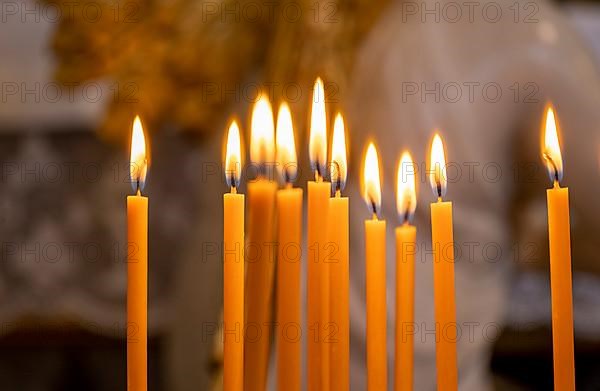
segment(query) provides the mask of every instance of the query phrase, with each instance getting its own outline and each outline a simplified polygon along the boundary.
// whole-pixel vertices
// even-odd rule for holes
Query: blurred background
[[[314,78],[324,78],[329,117],[338,109],[348,118],[350,163],[347,193],[351,198],[351,322],[352,390],[365,390],[364,274],[361,220],[369,216],[358,189],[361,151],[368,138],[380,143],[384,186],[383,214],[391,227],[398,224],[394,201],[395,165],[402,149],[409,148],[422,165],[433,129],[442,128],[450,160],[460,171],[449,185],[448,198],[455,202],[456,239],[462,252],[456,266],[461,390],[552,390],[552,348],[545,197],[550,182],[540,160],[539,123],[545,102],[554,101],[562,127],[565,184],[571,187],[576,369],[578,390],[600,390],[600,211],[596,196],[600,188],[600,2],[500,1],[476,2],[352,0],[219,0],[91,0],[21,1],[1,0],[0,5],[0,388],[8,390],[126,390],[126,332],[125,197],[132,192],[128,179],[129,140],[133,116],[140,114],[150,139],[152,162],[145,192],[150,198],[149,326],[149,390],[210,390],[220,370],[218,326],[222,301],[222,263],[209,244],[221,242],[221,194],[227,189],[221,174],[222,144],[226,122],[234,115],[241,119],[247,142],[250,107],[260,93],[267,93],[276,105],[285,99],[292,106],[301,171],[299,187],[309,178],[307,119]],[[422,255],[417,258],[415,390],[435,390],[435,342],[432,336],[433,308],[428,203],[434,200],[425,177],[421,175],[416,219]],[[393,239],[388,228],[388,357],[393,360],[394,288]]]

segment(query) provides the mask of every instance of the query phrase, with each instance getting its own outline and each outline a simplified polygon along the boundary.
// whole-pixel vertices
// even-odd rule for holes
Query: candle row
[[[307,328],[314,334],[308,340],[307,362],[308,370],[308,389],[345,390],[349,389],[349,232],[348,199],[341,196],[347,174],[346,141],[343,117],[338,113],[335,117],[329,166],[331,183],[323,180],[327,162],[326,113],[322,80],[318,79],[315,84],[313,102],[311,107],[309,153],[316,180],[308,182]],[[269,240],[272,214],[270,206],[276,198],[279,226],[277,240],[277,324],[281,327],[289,324],[300,325],[300,259],[291,259],[286,251],[291,243],[298,250],[301,240],[302,190],[291,188],[297,165],[291,113],[285,103],[279,108],[276,130],[273,125],[273,115],[267,99],[261,97],[253,109],[250,150],[251,160],[260,167],[261,177],[249,184],[250,212],[249,236],[252,246],[261,246],[255,239]],[[240,131],[236,121],[229,125],[225,167],[225,176],[232,192],[225,195],[225,306],[235,310],[235,316],[225,311],[225,389],[239,389],[242,377],[245,390],[263,390],[266,384],[270,338],[260,338],[251,343],[240,338],[227,338],[233,324],[258,324],[260,336],[269,336],[271,316],[268,312],[272,280],[271,263],[260,259],[249,262],[246,282],[254,286],[245,290],[236,277],[244,274],[243,255],[244,225],[232,224],[229,220],[243,221],[243,195],[237,193],[241,169]],[[365,222],[367,306],[367,362],[369,389],[385,389],[387,381],[385,272],[385,221],[378,218],[381,201],[379,162],[375,146],[371,142],[365,155],[363,194],[374,218]],[[397,205],[404,224],[397,228],[398,292],[397,373],[398,387],[412,388],[412,341],[402,344],[400,327],[413,322],[414,292],[414,256],[416,228],[409,223],[416,207],[414,164],[409,153],[403,153],[398,170]],[[451,205],[440,200],[446,188],[444,151],[440,136],[436,134],[432,146],[432,185],[438,197],[438,203],[432,205],[433,240],[446,251],[436,251],[435,277],[437,320],[444,325],[455,323],[453,256],[446,250],[453,245]],[[300,341],[277,337],[277,361],[278,383],[281,389],[300,389]],[[439,358],[448,370],[440,373],[440,382],[456,383],[456,350],[453,343],[441,341],[438,347]],[[277,133],[277,165],[286,184],[284,189],[276,191],[274,183],[266,179],[262,168],[273,156],[273,132]],[[231,198],[237,198],[240,205],[232,213]],[[237,264],[233,272],[228,257],[233,254]],[[334,342],[327,339],[329,334],[337,336]],[[260,214],[260,220],[251,216]],[[238,230],[234,235],[231,226]],[[246,307],[244,320],[244,298]]]
[[[238,192],[242,162],[240,128],[234,120],[228,127],[225,176],[230,192],[223,195],[224,327],[224,390],[265,390],[271,339],[273,280],[277,279],[276,323],[280,326],[292,325],[299,335],[277,334],[277,389],[299,390],[301,385],[301,328],[300,244],[302,240],[302,189],[291,186],[298,172],[291,112],[285,102],[279,109],[275,128],[270,102],[263,96],[255,105],[252,113],[250,159],[259,166],[259,178],[248,185],[249,205],[248,242],[259,249],[255,258],[245,254],[245,196]],[[315,180],[308,182],[307,225],[307,331],[311,331],[307,343],[307,384],[309,390],[349,390],[349,233],[348,198],[342,196],[347,174],[345,125],[341,113],[335,117],[329,166],[330,183],[324,180],[327,162],[327,124],[323,82],[317,78],[311,109],[309,153]],[[545,109],[542,151],[554,187],[547,190],[552,302],[555,390],[574,390],[573,326],[568,188],[560,188],[562,161],[558,137],[558,125],[552,106]],[[438,390],[456,390],[458,386],[456,335],[452,202],[442,201],[446,191],[446,167],[443,141],[436,133],[431,144],[428,172],[431,186],[437,200],[431,204],[431,216],[436,334],[436,358]],[[128,338],[127,351],[128,390],[147,391],[147,284],[148,198],[141,195],[149,166],[141,120],[136,116],[132,131],[130,174],[135,195],[127,197],[128,251],[128,274],[127,319],[137,338]],[[363,195],[372,217],[364,222],[365,235],[367,344],[367,381],[369,390],[387,390],[386,315],[386,222],[380,218],[381,198],[379,160],[374,143],[369,143],[363,166]],[[413,340],[404,336],[403,327],[414,323],[414,260],[416,245],[416,228],[410,223],[416,207],[415,168],[409,153],[404,152],[398,167],[397,208],[403,224],[395,229],[397,273],[396,280],[396,333],[395,390],[410,390],[413,386]],[[282,189],[266,178],[266,164],[275,158],[286,186]],[[246,325],[257,326],[258,338],[245,338]],[[279,222],[277,232],[273,229],[275,218]],[[274,251],[271,245],[274,240],[279,244]],[[273,260],[277,262],[276,277]]]
[[[308,244],[307,276],[307,329],[312,335],[307,339],[308,389],[349,389],[349,243],[348,198],[340,196],[346,179],[346,148],[343,117],[339,113],[335,120],[332,150],[331,175],[334,185],[334,197],[331,197],[331,183],[324,180],[327,153],[326,120],[323,83],[319,78],[315,85],[313,105],[311,109],[310,154],[316,180],[308,182],[307,240]],[[278,112],[276,130],[273,125],[273,116],[269,102],[264,96],[252,108],[250,158],[259,168],[259,178],[248,185],[249,205],[248,235],[251,246],[259,248],[265,243],[272,243],[273,204],[277,205],[276,216],[279,223],[277,233],[277,287],[276,320],[279,327],[293,326],[293,331],[302,335],[301,319],[300,248],[302,237],[302,189],[291,186],[297,174],[297,166],[292,117],[287,104],[282,104]],[[226,390],[239,390],[243,383],[244,390],[261,390],[265,389],[270,348],[271,296],[273,277],[273,268],[268,249],[261,249],[259,258],[247,263],[245,298],[243,285],[229,283],[228,271],[231,266],[225,268],[225,302],[226,307],[230,301],[237,315],[225,320],[225,329],[229,330],[234,322],[256,326],[259,337],[250,342],[225,337],[225,361],[224,384]],[[300,338],[287,335],[277,338],[277,376],[279,389],[299,390],[301,385],[301,351]],[[238,124],[234,121],[229,125],[225,169],[227,181],[232,190],[225,198],[231,198],[238,188],[241,169],[240,137]],[[237,249],[236,260],[243,260],[243,225],[235,225],[236,234],[232,234],[229,219],[243,220],[243,195],[235,194],[241,205],[234,216],[225,202],[225,251],[233,247]],[[277,146],[276,151],[277,166],[286,186],[278,191],[275,183],[266,178],[266,164],[274,160],[274,132]],[[244,274],[244,262],[237,262],[236,273]],[[327,248],[330,243],[334,246],[335,259]],[[335,335],[335,344],[328,340],[328,335]],[[239,239],[232,247],[233,237]],[[238,353],[226,356],[229,351]],[[233,294],[237,299],[229,299]]]
[[[452,203],[441,200],[446,191],[445,156],[442,138],[436,133],[431,146],[429,169],[431,185],[438,201],[431,204],[431,219],[434,278],[434,297],[436,332],[436,358],[438,390],[457,390],[458,384],[456,342],[456,319],[455,302]],[[372,142],[367,149],[364,165],[364,178],[363,195],[372,215],[371,219],[365,221],[366,267],[367,343],[367,382],[369,390],[387,390],[386,305],[386,221],[379,219],[381,200],[379,164],[376,150]],[[405,152],[402,156],[398,170],[397,208],[403,224],[395,229],[397,273],[396,277],[395,384],[395,390],[413,390],[413,338],[405,336],[404,327],[414,325],[414,261],[416,245],[416,227],[409,223],[416,207],[414,164],[409,153]],[[440,339],[440,330],[450,330]]]

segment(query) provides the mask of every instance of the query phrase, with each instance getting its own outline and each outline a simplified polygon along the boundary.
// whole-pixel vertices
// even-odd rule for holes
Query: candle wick
[[[439,182],[436,182],[437,191],[438,197],[438,199],[441,199],[442,197],[442,187],[441,182],[437,181]]]
[[[341,190],[339,189],[338,188],[335,192],[335,195],[337,198],[341,197]]]
[[[229,179],[229,183],[231,188],[236,188],[235,172],[232,169],[230,172]]]
[[[376,204],[374,200],[371,200],[371,205],[373,217],[375,219],[377,219],[377,208]]]
[[[317,159],[317,161],[315,165],[315,177],[316,177],[318,182],[320,182],[324,180],[325,176],[325,169],[324,165],[321,165]]]
[[[548,161],[552,168],[555,185],[559,182],[559,171],[555,163],[548,152],[544,152],[543,157]]]
[[[231,194],[237,194],[237,188],[234,182],[231,186]]]
[[[284,170],[284,180],[286,184],[286,187],[292,187],[292,178],[289,172],[289,170],[285,169]]]
[[[404,220],[403,224],[408,224],[410,217],[409,206],[410,208],[410,202],[409,202],[406,209],[404,213]]]
[[[335,186],[336,193],[336,195],[338,191],[341,191],[342,185],[341,174],[339,162],[338,162],[334,160],[332,163],[335,167],[336,178],[334,186]]]

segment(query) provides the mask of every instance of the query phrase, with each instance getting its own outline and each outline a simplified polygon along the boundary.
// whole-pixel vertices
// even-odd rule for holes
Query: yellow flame
[[[373,214],[377,214],[381,205],[381,190],[379,166],[378,156],[377,151],[373,143],[371,142],[368,147],[365,157],[363,173],[364,183],[363,194],[365,201],[370,208]]]
[[[326,110],[325,104],[324,85],[321,79],[317,78],[314,85],[311,112],[309,147],[309,155],[311,166],[315,172],[322,176],[324,172],[327,159]]]
[[[130,177],[134,191],[141,191],[143,188],[145,183],[148,167],[148,157],[146,151],[146,141],[142,124],[139,116],[136,116],[133,123],[132,130],[130,157]]]
[[[330,175],[333,188],[340,191],[344,188],[347,176],[347,161],[346,150],[345,129],[344,120],[340,112],[338,113],[335,118],[332,142]]]
[[[409,152],[406,151],[402,154],[400,162],[398,166],[397,179],[397,210],[402,223],[410,221],[416,209],[416,184],[415,175],[416,167]]]
[[[446,164],[443,141],[438,133],[436,133],[432,142],[430,154],[430,161],[429,174],[431,187],[435,195],[439,198],[443,197],[446,192],[447,183]]]
[[[546,164],[547,169],[551,179],[558,182],[562,179],[563,171],[563,164],[561,152],[558,135],[558,127],[553,106],[548,105],[545,112],[544,131],[544,137],[542,155]]]
[[[277,158],[278,169],[283,178],[287,183],[291,183],[295,179],[297,172],[297,160],[292,118],[289,106],[285,102],[280,105],[277,118],[276,134]]]
[[[235,188],[239,187],[240,176],[241,172],[241,144],[239,126],[235,120],[231,122],[228,130],[225,165],[225,175],[228,186]]]
[[[250,158],[253,163],[263,165],[274,163],[274,124],[272,108],[266,94],[262,93],[260,97],[253,107],[251,122]]]

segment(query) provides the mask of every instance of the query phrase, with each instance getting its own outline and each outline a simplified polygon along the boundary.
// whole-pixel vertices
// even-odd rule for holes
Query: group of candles
[[[280,104],[276,122],[268,99],[262,95],[252,108],[250,159],[258,168],[258,178],[248,183],[248,221],[246,238],[245,197],[239,191],[242,166],[242,145],[238,123],[232,120],[228,128],[225,161],[225,179],[231,191],[223,196],[223,234],[224,300],[223,327],[224,359],[223,385],[225,391],[260,391],[266,389],[273,317],[279,329],[275,336],[278,390],[301,390],[301,335],[307,342],[307,390],[349,390],[349,231],[348,198],[342,196],[347,174],[345,125],[341,114],[335,115],[329,164],[327,160],[327,121],[323,82],[318,78],[314,86],[310,120],[309,156],[316,179],[307,183],[307,328],[301,327],[301,259],[303,190],[292,186],[298,170],[291,112],[286,103]],[[554,111],[549,105],[545,112],[542,153],[555,187],[547,190],[551,276],[555,390],[574,390],[573,328],[568,189],[558,186],[562,176],[562,160]],[[440,135],[436,133],[431,145],[428,173],[436,201],[431,204],[437,375],[438,390],[449,391],[458,389],[452,202],[442,201],[447,185],[444,147]],[[147,391],[147,271],[148,199],[141,195],[148,165],[145,137],[138,117],[133,124],[130,173],[136,195],[127,198],[128,234],[128,324],[136,329],[135,338],[128,338],[128,390]],[[369,143],[364,160],[362,191],[372,217],[365,221],[367,352],[367,382],[369,391],[387,390],[386,295],[386,221],[380,219],[381,194],[379,160],[374,143]],[[397,184],[397,208],[402,224],[395,230],[397,262],[395,390],[413,390],[413,339],[402,328],[414,322],[414,269],[417,229],[410,222],[416,208],[415,167],[408,152],[404,152],[398,165]],[[267,176],[267,165],[273,162],[286,185],[278,191],[276,181]],[[271,312],[274,283],[276,300],[275,317]],[[324,180],[328,171],[330,182]]]

